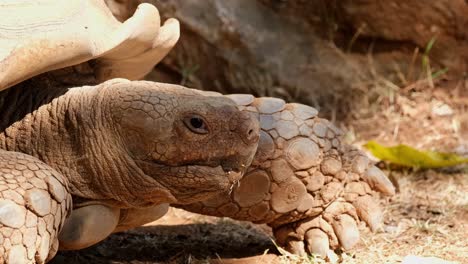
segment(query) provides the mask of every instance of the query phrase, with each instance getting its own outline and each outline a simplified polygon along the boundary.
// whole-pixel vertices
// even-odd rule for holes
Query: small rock
[[[433,106],[432,109],[432,114],[438,116],[448,116],[453,115],[454,112],[452,108],[448,105],[440,101],[436,101]]]

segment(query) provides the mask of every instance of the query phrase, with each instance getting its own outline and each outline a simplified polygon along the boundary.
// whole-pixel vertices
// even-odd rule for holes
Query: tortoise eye
[[[197,115],[192,115],[190,116],[189,116],[184,119],[184,123],[187,128],[193,132],[199,134],[206,134],[209,132],[207,127],[206,123],[203,118]]]

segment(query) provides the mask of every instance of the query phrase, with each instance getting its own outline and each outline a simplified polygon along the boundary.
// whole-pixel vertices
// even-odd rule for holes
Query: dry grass
[[[433,256],[461,263],[468,263],[468,189],[468,168],[465,166],[454,169],[435,171],[392,171],[388,172],[398,185],[399,193],[386,204],[386,224],[385,229],[374,235],[364,231],[361,244],[354,250],[348,253],[352,258],[346,257],[344,263],[400,263],[406,255]],[[389,145],[404,143],[422,149],[456,152],[462,155],[468,155],[468,83],[463,79],[446,77],[441,79],[428,81],[424,79],[413,83],[397,91],[390,100],[388,96],[381,95],[374,106],[380,110],[371,115],[358,116],[347,124],[349,142],[360,146],[370,138]],[[441,105],[453,111],[442,115],[434,110]]]
[[[468,175],[462,173],[448,174],[432,171],[427,171],[405,175],[398,173],[393,173],[398,180],[400,191],[389,203],[386,207],[386,225],[384,230],[374,235],[364,232],[362,242],[355,250],[348,252],[355,257],[349,260],[345,263],[366,263],[367,260],[372,259],[374,263],[399,263],[406,255],[434,256],[461,263],[468,261],[468,241],[466,237],[468,233]]]

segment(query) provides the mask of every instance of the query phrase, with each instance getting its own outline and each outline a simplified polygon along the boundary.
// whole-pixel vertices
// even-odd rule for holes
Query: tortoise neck
[[[76,87],[69,88],[53,84],[34,81],[27,81],[0,93],[0,149],[25,153],[36,157],[61,173],[69,180],[70,188],[75,201],[85,202],[91,200],[98,200],[104,203],[118,207],[129,207],[148,206],[147,202],[141,200],[136,183],[140,184],[146,177],[126,152],[118,132],[119,128],[112,122],[110,98],[105,85]]]
[[[113,122],[106,122],[105,107],[101,107],[100,92],[99,86],[94,87],[90,86],[71,88],[56,86],[48,80],[35,79],[24,82],[7,90],[0,92],[0,149],[11,151],[21,152],[36,157],[63,174],[69,179],[72,193],[81,197],[93,199],[106,199],[113,194],[106,194],[108,186],[102,187],[102,178],[117,172],[122,166],[117,166],[112,162],[117,162],[110,157],[107,149],[108,145],[115,144],[111,134],[102,132],[109,129]],[[90,185],[96,187],[95,189],[86,187]],[[103,159],[106,163],[106,167],[103,167]]]
[[[0,148],[12,151],[16,151],[26,153],[35,156],[44,160],[41,156],[42,150],[44,146],[54,142],[53,147],[72,140],[76,133],[76,128],[83,125],[88,127],[94,125],[88,122],[84,123],[79,122],[85,117],[80,114],[80,109],[86,108],[90,110],[91,108],[84,106],[89,103],[90,93],[87,89],[69,88],[55,85],[54,82],[46,78],[37,77],[33,79],[26,81],[7,90],[0,92],[0,113],[2,117],[0,120]],[[56,153],[62,155],[66,153]],[[89,110],[85,112],[89,114]]]

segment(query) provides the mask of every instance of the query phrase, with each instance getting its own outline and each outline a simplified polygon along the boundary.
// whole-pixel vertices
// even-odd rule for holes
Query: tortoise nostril
[[[259,138],[260,128],[258,120],[250,113],[241,112],[231,123],[232,131],[236,131],[238,134],[246,144],[253,144],[257,142]]]
[[[252,124],[247,130],[246,138],[248,142],[252,142],[253,143],[257,141],[259,137],[259,132],[258,130],[254,124]]]

